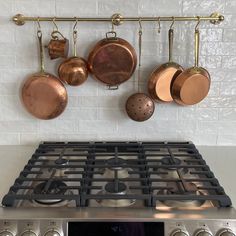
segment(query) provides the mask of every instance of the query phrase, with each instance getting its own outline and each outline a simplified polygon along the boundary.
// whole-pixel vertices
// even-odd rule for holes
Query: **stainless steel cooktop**
[[[0,211],[0,229],[7,234],[0,234],[0,236],[14,236],[21,233],[26,231],[32,236],[42,235],[47,236],[73,235],[73,232],[85,226],[75,222],[92,222],[103,222],[156,222],[162,223],[151,227],[158,231],[160,235],[219,235],[226,236],[236,231],[236,214],[231,205],[231,201],[193,143],[188,142],[48,142],[43,142],[38,147],[2,201],[3,206]],[[148,231],[151,226],[147,224],[138,226]],[[128,230],[130,226],[116,225],[116,227]],[[114,225],[106,231],[102,230],[100,232],[110,232]]]

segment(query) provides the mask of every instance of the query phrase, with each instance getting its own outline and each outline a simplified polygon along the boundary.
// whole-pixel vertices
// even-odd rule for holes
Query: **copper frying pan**
[[[97,43],[89,54],[88,59],[88,67],[94,78],[110,86],[116,86],[130,79],[136,67],[137,62],[137,58],[135,50],[127,41],[123,39],[116,36],[116,32],[112,31],[106,34],[106,38],[101,40]]]
[[[156,101],[163,102],[169,102],[173,101],[173,98],[172,98],[170,89],[172,81],[181,73],[183,72],[183,68],[178,64],[174,62],[173,62],[172,58],[173,44],[174,31],[172,27],[174,23],[174,18],[173,21],[168,33],[169,39],[169,60],[167,63],[163,64],[155,69],[152,73],[149,79],[148,84],[148,91],[152,99]]]
[[[177,77],[173,82],[171,88],[171,93],[173,98],[175,102],[181,105],[193,105],[198,103],[204,99],[207,95],[209,91],[211,82],[210,75],[207,70],[201,67],[199,67],[199,41],[200,35],[199,30],[197,27],[200,21],[200,17],[198,23],[195,29],[195,66],[190,68],[186,70]]]
[[[37,34],[39,42],[40,48],[40,52],[41,72],[34,74],[27,78],[22,87],[21,93],[22,101],[27,111],[37,118],[46,120],[54,118],[58,116],[63,112],[66,107],[68,98],[66,89],[62,83],[58,78],[51,74],[45,72],[44,69],[43,51],[42,42],[42,34],[41,30],[38,30]]]

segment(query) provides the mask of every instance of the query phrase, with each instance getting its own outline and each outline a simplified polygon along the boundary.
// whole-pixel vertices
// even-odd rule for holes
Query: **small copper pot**
[[[52,37],[52,38],[49,43],[46,47],[48,48],[48,52],[51,60],[52,59],[63,58],[67,58],[68,54],[69,47],[69,43],[68,39],[67,39],[58,31],[53,31],[51,35]],[[61,39],[58,37],[61,36]]]

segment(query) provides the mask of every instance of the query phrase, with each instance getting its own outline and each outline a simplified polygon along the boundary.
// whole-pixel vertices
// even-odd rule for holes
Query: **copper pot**
[[[155,69],[152,73],[149,79],[148,84],[148,91],[152,99],[159,102],[169,102],[173,101],[173,99],[171,95],[171,89],[170,91],[172,81],[181,73],[183,72],[183,68],[172,60],[172,55],[173,41],[174,31],[171,27],[168,32],[169,38],[169,60],[167,63],[163,64]]]
[[[78,86],[85,82],[87,80],[88,76],[87,62],[83,58],[79,57],[77,57],[76,50],[77,32],[74,28],[73,35],[73,40],[74,44],[73,57],[71,57],[62,62],[59,66],[58,71],[59,78],[65,83],[72,86]]]
[[[94,78],[106,84],[111,86],[115,86],[120,84],[130,79],[136,67],[137,62],[137,58],[135,50],[126,40],[116,37],[116,33],[114,31],[106,33],[106,38],[101,40],[97,43],[89,54],[88,59],[88,67]]]
[[[199,31],[196,25],[195,34],[195,66],[190,68],[186,70],[177,77],[173,82],[171,88],[171,93],[173,98],[175,102],[181,105],[193,105],[198,103],[204,99],[207,95],[209,91],[210,87],[211,80],[210,79],[210,75],[207,70],[203,68],[198,66],[199,64],[199,41],[200,35]]]
[[[46,120],[55,118],[61,114],[65,110],[67,103],[68,98],[66,89],[61,81],[55,76],[44,71],[43,51],[42,44],[42,33],[40,29],[38,32],[38,36],[40,48],[40,53],[41,71],[27,78],[25,82],[22,87],[21,93],[22,101],[27,111],[37,118]]]
[[[68,39],[67,39],[57,30],[56,30],[52,32],[51,36],[52,38],[49,43],[46,47],[48,48],[48,52],[51,60],[52,59],[63,58],[67,58],[68,54],[69,47],[69,43]],[[61,39],[59,37],[60,35]]]

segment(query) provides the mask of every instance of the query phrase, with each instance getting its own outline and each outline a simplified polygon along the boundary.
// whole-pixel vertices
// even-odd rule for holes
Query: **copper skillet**
[[[88,59],[88,67],[94,78],[108,85],[108,86],[115,87],[131,78],[132,75],[135,70],[137,62],[137,56],[134,48],[125,40],[116,36],[116,32],[112,31],[106,33],[106,37],[98,42],[94,47],[89,54]]]
[[[177,77],[173,82],[171,88],[171,93],[173,98],[175,102],[181,105],[193,105],[198,103],[204,99],[207,95],[209,91],[210,87],[211,80],[210,79],[210,75],[207,70],[201,67],[199,67],[199,41],[200,35],[199,31],[198,26],[200,22],[200,18],[198,18],[198,22],[195,28],[195,63],[194,67],[192,67],[186,70]]]
[[[173,18],[173,22],[170,27],[168,34],[169,38],[169,61],[166,63],[158,67],[152,72],[148,82],[148,91],[152,99],[159,102],[169,102],[173,101],[173,98],[172,98],[170,89],[172,81],[181,73],[183,72],[183,68],[178,64],[174,62],[173,63],[172,57],[173,45],[174,31],[172,27],[173,27],[174,21],[174,16]]]
[[[41,69],[39,73],[34,74],[27,78],[22,87],[21,93],[22,101],[27,111],[37,118],[46,120],[54,118],[58,116],[63,112],[66,107],[68,98],[66,89],[60,80],[55,76],[44,71],[43,49],[42,44],[42,33],[39,25],[39,27],[37,34],[39,42],[40,50],[40,59]]]

